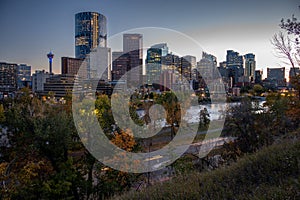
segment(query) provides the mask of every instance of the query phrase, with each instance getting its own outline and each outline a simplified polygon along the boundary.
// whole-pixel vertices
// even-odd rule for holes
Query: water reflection
[[[228,108],[235,106],[240,104],[240,102],[235,102],[231,103],[218,103],[201,105],[193,106],[188,109],[184,118],[183,119],[189,123],[199,123],[199,119],[200,111],[204,109],[205,108],[207,109],[209,114],[209,118],[211,121],[216,120],[221,120],[225,119]],[[258,101],[258,106],[256,102],[252,102],[253,107],[255,106],[260,108],[262,109],[257,112],[261,112],[267,108],[262,107],[265,102],[266,101]],[[157,124],[161,127],[167,126],[166,119],[165,121],[163,115],[161,119],[156,121]],[[138,109],[137,112],[139,116],[139,117],[143,117],[145,115],[145,111],[142,109]]]

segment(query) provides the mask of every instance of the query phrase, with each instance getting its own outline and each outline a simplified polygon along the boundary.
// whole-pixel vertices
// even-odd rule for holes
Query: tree
[[[259,84],[255,84],[253,87],[253,91],[255,96],[259,96],[264,92],[264,88]]]
[[[77,143],[75,139],[75,128],[73,124],[72,116],[65,111],[61,105],[49,105],[28,94],[25,93],[13,100],[13,106],[9,109],[5,110],[5,125],[8,129],[10,146],[3,148],[1,170],[5,172],[0,178],[1,183],[6,186],[0,190],[4,193],[3,199],[24,199],[25,197],[29,199],[65,199],[71,197],[75,199],[82,199],[85,192],[84,188],[85,182],[84,176],[80,174],[81,169],[76,169],[77,163],[73,161],[73,157],[71,153],[73,150],[73,145]]]
[[[111,108],[111,103],[109,97],[106,95],[98,95],[95,104],[96,112],[100,125],[103,130],[105,134],[109,135],[110,134],[114,131],[112,125],[116,124],[115,123]]]
[[[166,119],[167,123],[171,126],[171,139],[174,137],[175,133],[175,127],[180,124],[181,116],[181,109],[177,98],[174,93],[170,92],[166,92],[158,99],[158,103],[160,103],[165,108],[166,112]]]
[[[0,125],[5,122],[5,116],[3,104],[0,104]]]
[[[296,91],[297,92],[296,97],[292,96],[295,95],[292,93],[285,97],[287,102],[287,111],[286,113],[288,117],[294,125],[294,127],[298,127],[299,123],[300,115],[299,116],[300,110],[300,74],[296,74],[296,66],[300,66],[300,22],[294,15],[289,19],[282,19],[280,24],[280,28],[284,31],[284,33],[280,32],[274,35],[272,41],[271,41],[280,58],[284,58],[292,66],[294,76],[291,78],[290,82]]]
[[[206,109],[208,108],[203,108],[205,109],[201,109],[200,112],[199,119],[200,127],[204,127],[207,128],[210,122],[209,116],[210,117],[208,110]]]
[[[95,185],[97,197],[100,198],[105,198],[110,197],[114,195],[123,191],[129,190],[140,175],[138,174],[134,174],[116,170],[102,165],[96,164],[95,171],[96,176],[97,180],[97,184]],[[136,143],[131,130],[127,129],[128,130],[120,130],[114,132],[114,135],[111,140],[112,143],[126,151],[129,152],[135,151],[137,147],[137,143]],[[121,167],[127,168],[129,163],[127,164],[125,155],[121,153],[121,155],[118,155],[112,158],[112,162],[120,162]],[[120,156],[123,159],[119,160]]]
[[[270,124],[272,120],[267,118],[268,115],[265,116],[264,113],[258,112],[260,108],[253,106],[249,98],[245,98],[238,104],[229,108],[227,118],[225,122],[225,128],[224,130],[227,136],[231,136],[236,137],[234,144],[237,149],[236,152],[239,150],[244,153],[251,153],[256,151],[264,145],[269,144],[272,139],[271,135],[270,137],[271,132],[267,130],[269,130]]]
[[[296,83],[295,86],[298,91],[298,97],[300,100],[300,77],[298,76],[297,75],[296,70],[296,66],[300,66],[300,23],[294,15],[293,14],[292,19],[283,20],[285,19],[281,20],[280,28],[284,30],[286,34],[285,35],[282,31],[274,35],[271,41],[274,47],[278,54],[278,57],[287,60],[286,64],[290,64],[294,72],[295,77],[294,75],[292,82]]]

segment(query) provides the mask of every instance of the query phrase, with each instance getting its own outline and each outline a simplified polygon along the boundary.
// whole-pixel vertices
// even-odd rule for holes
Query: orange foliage
[[[133,149],[136,144],[135,140],[134,139],[132,131],[129,129],[124,130],[126,131],[121,130],[121,133],[115,133],[115,137],[112,140],[113,143],[120,148],[129,152],[133,150]]]

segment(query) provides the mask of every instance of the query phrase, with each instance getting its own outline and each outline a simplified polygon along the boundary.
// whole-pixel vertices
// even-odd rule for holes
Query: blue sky
[[[65,56],[74,57],[74,17],[77,12],[86,11],[96,11],[106,16],[108,21],[108,32],[109,36],[134,28],[147,27],[159,27],[173,29],[188,35],[196,40],[204,50],[217,56],[219,62],[225,60],[226,50],[232,49],[243,54],[251,52],[256,54],[257,68],[276,67],[285,66],[274,54],[270,40],[273,34],[279,31],[278,25],[282,18],[289,18],[293,13],[298,17],[300,12],[298,8],[300,4],[297,0],[247,0],[212,0],[208,1],[196,0],[153,0],[149,1],[143,0],[54,0],[50,1],[40,0],[0,0],[0,61],[29,64],[34,69],[49,69],[46,55],[50,49],[55,53],[53,69],[55,73],[60,73],[60,57]]]

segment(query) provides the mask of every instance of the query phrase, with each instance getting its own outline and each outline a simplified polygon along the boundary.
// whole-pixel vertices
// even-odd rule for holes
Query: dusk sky
[[[300,5],[299,0],[246,0],[212,0],[208,1],[196,0],[153,0],[149,1],[137,0],[54,0],[50,1],[40,0],[0,0],[0,61],[15,63],[25,63],[32,66],[32,72],[37,69],[43,69],[48,70],[48,63],[46,55],[51,49],[55,55],[53,69],[55,73],[60,73],[60,57],[65,56],[75,57],[74,34],[75,14],[84,11],[93,11],[101,13],[107,17],[108,25],[108,37],[129,29],[145,27],[159,27],[173,29],[194,38],[201,46],[203,50],[216,56],[219,62],[225,61],[226,50],[231,49],[237,51],[241,54],[252,53],[256,55],[257,69],[266,69],[266,67],[281,67],[286,66],[275,55],[273,48],[270,42],[271,37],[280,30],[278,26],[282,18],[290,18],[294,13],[298,18],[300,13],[298,6]],[[194,55],[198,61],[199,55]]]

